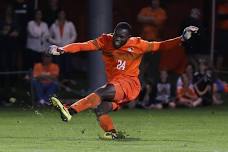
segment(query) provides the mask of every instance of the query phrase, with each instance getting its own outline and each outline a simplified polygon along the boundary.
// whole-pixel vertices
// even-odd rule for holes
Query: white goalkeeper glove
[[[186,27],[183,31],[182,36],[182,41],[186,41],[190,39],[192,36],[192,34],[194,34],[198,33],[199,28],[195,26],[190,26]]]
[[[64,53],[64,50],[62,48],[55,45],[51,45],[50,47],[49,45],[48,52],[49,54],[56,55],[60,55]]]

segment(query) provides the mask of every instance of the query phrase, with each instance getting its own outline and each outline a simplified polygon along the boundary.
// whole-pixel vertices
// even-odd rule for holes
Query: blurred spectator
[[[175,72],[177,74],[182,74],[184,72],[186,67],[188,63],[187,54],[186,56],[185,50],[182,46],[178,46],[169,51],[165,51],[161,50],[161,55],[159,65],[159,70],[165,70],[171,72]]]
[[[206,37],[205,32],[206,30],[204,26],[203,27],[202,16],[201,10],[197,8],[192,8],[194,9],[191,9],[189,16],[182,22],[179,33],[181,34],[184,29],[185,28],[189,26],[195,26],[199,28],[199,33],[201,34],[194,37],[190,40],[184,43],[185,49],[188,56],[189,62],[191,62],[195,67],[199,67],[196,65],[198,64],[197,62],[198,58],[203,56],[208,55],[209,51],[208,52],[208,47],[206,47]]]
[[[148,107],[150,104],[150,97],[152,89],[151,86],[152,88],[152,84],[148,83],[143,86],[141,91],[138,97],[139,102],[137,102],[137,106],[141,108],[148,108]]]
[[[141,9],[137,16],[137,20],[141,25],[141,32],[140,36],[144,39],[150,41],[161,40],[161,35],[164,23],[165,23],[167,17],[166,13],[164,9],[160,7],[160,0],[150,0],[150,1],[149,5]],[[158,72],[159,53],[157,53],[153,55],[150,53],[148,53],[143,56],[142,63],[140,67],[140,72],[141,70],[140,77],[141,81],[143,86],[144,84],[152,81],[153,72]],[[149,69],[153,69],[153,71],[151,70]]]
[[[37,63],[34,65],[33,72],[33,76],[32,85],[35,91],[35,94],[37,98],[37,104],[40,105],[49,105],[49,97],[54,95],[53,94],[57,92],[58,86],[58,82],[57,82],[59,74],[59,66],[56,64],[52,63],[52,58],[51,56],[47,54],[43,54],[41,63]]]
[[[181,77],[181,79],[182,85],[179,84],[177,87],[177,92],[176,90],[177,97],[176,104],[179,106],[194,107],[198,106],[202,103],[202,99],[199,97],[197,95],[194,89],[193,85],[191,81],[187,75],[188,74],[183,74]]]
[[[212,91],[213,85],[213,79],[211,75],[207,73],[208,67],[208,62],[207,64],[206,60],[201,59],[200,61],[199,59],[199,71],[194,73],[193,79],[193,83],[194,89],[199,97],[202,98],[202,104],[205,105],[209,105],[213,104],[213,89]]]
[[[211,68],[209,68],[206,70],[206,74],[212,78],[213,85],[212,90],[213,104],[218,105],[218,104],[222,104],[223,102],[221,97],[221,93],[222,93],[226,92],[227,87],[227,83],[218,78],[217,74],[214,72],[213,71]]]
[[[42,11],[40,10],[36,10],[34,14],[34,20],[29,21],[27,27],[28,36],[27,37],[27,43],[26,48],[27,46],[27,51],[26,53],[28,57],[26,59],[26,65],[28,68],[32,68],[34,65],[34,63],[38,62],[41,56],[41,52],[42,54],[48,46],[48,42],[47,41],[49,34],[49,32],[48,27],[46,23],[42,21]]]
[[[173,99],[174,95],[172,90],[173,90],[171,83],[168,80],[168,75],[167,71],[160,71],[160,78],[159,82],[156,83],[154,87],[152,87],[152,89],[150,101],[150,105],[148,107],[149,109],[153,109],[153,108],[157,109],[161,109],[165,107],[163,106],[167,106],[173,108],[175,107],[175,103]]]
[[[4,17],[1,19],[0,20],[0,45],[1,43],[0,51],[1,55],[0,56],[0,71],[2,72],[6,72],[13,71],[17,70],[17,57],[18,51],[17,53],[18,41],[17,43],[19,35],[18,31],[18,28],[14,20],[12,12],[12,6],[10,5],[8,5],[5,11]],[[0,77],[1,81],[0,82],[0,86],[3,88],[8,87],[16,81],[13,80],[16,80],[15,76],[9,75],[1,75]]]
[[[188,64],[186,67],[186,68],[183,74],[185,74],[187,77],[190,84],[192,84],[193,79],[194,69],[192,64]],[[183,86],[183,82],[182,79],[184,79],[180,76],[177,81],[177,88],[179,86]]]
[[[16,70],[16,62],[17,48],[18,44],[17,42],[19,34],[18,32],[18,28],[13,17],[12,10],[12,6],[10,5],[8,5],[5,12],[4,18],[1,20],[0,25],[0,41],[1,45],[0,52],[1,50],[0,61],[0,67],[1,71],[11,71]]]
[[[160,0],[151,0],[151,5],[149,6],[147,6],[141,9],[137,17],[138,22],[142,24],[141,36],[142,38],[150,41],[155,40],[160,40],[160,35],[161,29],[162,29],[167,17],[165,10],[160,7]]]
[[[48,0],[48,5],[46,9],[44,11],[44,21],[48,24],[49,28],[55,21],[58,15],[58,11],[60,10],[59,7],[59,0]]]
[[[228,93],[228,83],[227,82],[222,80],[218,78],[215,78],[213,89],[214,89],[214,92],[219,93]]]
[[[22,62],[26,61],[26,57],[24,55],[27,53],[24,53],[25,49],[27,33],[26,29],[28,21],[31,19],[31,15],[33,14],[34,6],[34,1],[28,0],[13,0],[13,11],[14,19],[16,23],[18,28],[19,36],[18,43],[19,45],[17,49],[18,53],[18,62],[17,64],[20,69],[22,68],[24,63]]]
[[[51,25],[50,30],[50,37],[49,41],[52,45],[53,44],[60,46],[64,46],[70,43],[76,42],[77,34],[74,24],[66,19],[66,15],[65,11],[61,10],[60,10],[58,14],[58,17],[56,21]],[[56,57],[56,62],[61,66],[62,72],[66,76],[69,74],[71,65],[71,56],[69,56],[66,54],[63,55],[58,57]]]
[[[223,68],[224,57],[227,56],[228,48],[227,42],[228,38],[228,0],[220,0],[222,1],[218,1],[217,6],[217,17],[216,15],[217,23],[216,27],[217,29],[216,37],[217,47],[217,56],[216,66],[217,70]]]

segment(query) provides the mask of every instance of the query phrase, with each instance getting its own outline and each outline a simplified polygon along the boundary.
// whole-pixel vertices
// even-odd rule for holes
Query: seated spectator
[[[160,78],[159,82],[156,83],[154,87],[152,87],[152,91],[154,88],[155,90],[151,92],[150,104],[148,108],[151,109],[161,109],[165,106],[167,106],[173,108],[175,107],[175,103],[173,99],[172,98],[172,86],[170,82],[168,80],[168,75],[167,71],[160,71]]]
[[[183,74],[185,74],[187,76],[189,83],[193,84],[192,83],[193,77],[194,69],[192,64],[187,64],[186,68]],[[182,76],[179,76],[178,80],[177,78],[177,87],[182,86],[183,86]]]
[[[193,79],[193,83],[194,89],[196,92],[198,96],[202,98],[202,104],[205,105],[209,105],[213,104],[213,79],[211,74],[207,73],[208,67],[207,62],[204,60],[200,60],[199,63],[199,71],[194,73]]]
[[[211,77],[212,77],[213,85],[212,93],[213,97],[212,95],[213,99],[213,104],[219,105],[217,104],[222,104],[223,102],[221,98],[221,93],[223,93],[227,91],[226,88],[227,90],[227,83],[224,81],[223,81],[217,77],[217,76],[211,69],[207,69],[206,73]]]
[[[144,108],[149,108],[147,107],[150,103],[150,95],[152,90],[150,89],[152,89],[151,86],[152,86],[151,83],[146,83],[146,84],[142,86],[142,89],[138,97],[139,102],[137,102],[137,107]]]
[[[38,103],[36,104],[41,105],[49,105],[49,97],[52,96],[57,91],[58,87],[57,81],[59,74],[59,66],[56,64],[52,63],[52,58],[50,55],[44,54],[42,57],[42,61],[41,63],[37,63],[34,65],[33,72],[33,78],[32,83],[33,87],[35,90],[35,94],[37,98]]]
[[[182,84],[177,86],[177,99],[176,104],[182,106],[191,107],[195,107],[201,104],[202,100],[200,97],[198,97],[193,87],[193,85],[189,79],[187,75],[188,74],[184,74],[181,76],[181,80]]]
[[[214,83],[214,87],[213,87],[215,91],[215,92],[224,93],[228,93],[228,83],[218,78],[216,79],[215,79]]]

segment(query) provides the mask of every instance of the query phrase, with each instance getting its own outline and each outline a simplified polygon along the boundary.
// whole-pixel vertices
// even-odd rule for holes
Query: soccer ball
[[[10,103],[14,103],[18,100],[14,97],[10,97],[9,100]]]

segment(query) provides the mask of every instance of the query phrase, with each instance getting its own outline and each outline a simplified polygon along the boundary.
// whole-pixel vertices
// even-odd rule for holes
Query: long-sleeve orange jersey
[[[158,42],[149,42],[144,40],[139,37],[131,37],[127,42],[127,43],[120,48],[117,49],[113,47],[113,35],[111,34],[102,34],[102,35],[94,40],[92,40],[82,43],[73,43],[62,47],[63,51],[69,53],[73,53],[81,51],[91,51],[102,50],[103,59],[105,66],[106,73],[108,81],[112,80],[116,77],[123,76],[138,77],[139,73],[139,65],[140,65],[143,54],[147,52],[155,52],[162,49],[167,50],[168,50],[181,44],[181,39],[182,38],[178,37],[164,41]]]

